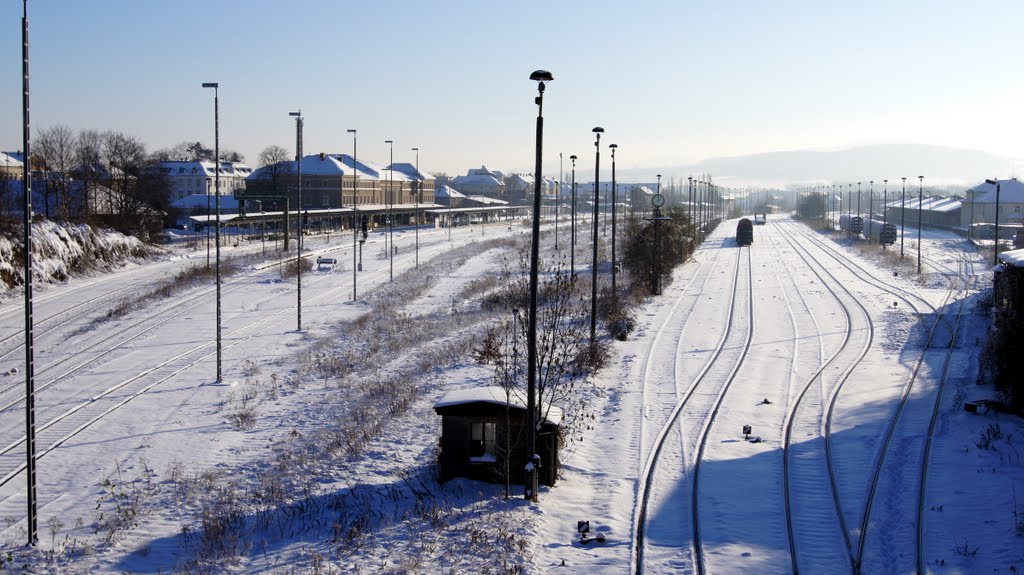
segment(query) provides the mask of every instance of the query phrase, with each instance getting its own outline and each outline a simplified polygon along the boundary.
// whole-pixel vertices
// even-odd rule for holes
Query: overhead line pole
[[[29,546],[36,546],[38,541],[36,450],[34,399],[34,363],[32,281],[32,238],[31,229],[32,205],[30,127],[29,50],[27,4],[27,0],[23,0],[22,38],[23,44],[23,143],[24,241],[25,352],[26,362],[26,467],[27,491],[27,534]]]

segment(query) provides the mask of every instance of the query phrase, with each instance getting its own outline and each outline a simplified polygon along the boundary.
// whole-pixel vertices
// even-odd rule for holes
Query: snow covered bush
[[[111,269],[122,265],[134,258],[143,258],[149,256],[152,250],[137,238],[109,230],[96,230],[85,224],[57,223],[46,219],[32,223],[32,271],[34,281],[44,283],[63,282],[73,275],[85,275]],[[24,253],[23,228],[20,224],[0,230],[0,299],[11,293],[14,289],[24,284],[23,263]]]

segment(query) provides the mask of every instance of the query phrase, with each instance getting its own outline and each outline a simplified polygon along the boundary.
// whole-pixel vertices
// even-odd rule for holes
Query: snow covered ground
[[[39,292],[36,316],[54,328],[36,333],[40,551],[25,552],[24,415],[19,301],[0,307],[0,375],[0,407],[1,515],[5,570],[47,573],[270,572],[293,573],[514,573],[519,562],[531,573],[764,573],[851,573],[854,560],[871,574],[915,571],[922,453],[943,372],[949,374],[939,402],[923,506],[922,564],[929,573],[1009,573],[1024,568],[1024,494],[1020,420],[1006,415],[964,413],[963,401],[991,395],[973,384],[986,317],[979,293],[991,283],[987,262],[956,236],[929,232],[923,244],[925,277],[913,275],[916,245],[908,236],[906,260],[837,236],[833,240],[777,215],[755,230],[755,245],[739,250],[731,238],[736,223],[726,221],[676,274],[674,283],[636,313],[640,325],[627,342],[613,343],[613,361],[588,388],[594,425],[566,447],[562,479],[535,504],[501,497],[501,487],[459,479],[439,486],[432,473],[441,423],[430,406],[447,390],[491,384],[492,370],[470,360],[471,345],[493,318],[479,311],[477,284],[495,273],[527,231],[518,223],[468,228],[420,231],[420,271],[413,270],[413,233],[399,232],[393,285],[380,234],[371,235],[353,303],[351,236],[308,239],[306,249],[340,258],[337,268],[303,273],[303,330],[296,331],[296,284],[283,265],[250,264],[223,284],[223,383],[216,382],[212,286],[195,288],[108,321],[97,321],[123,292],[140,292],[206,256],[205,249]],[[970,290],[948,289],[963,262],[975,262]],[[961,299],[966,303],[948,368],[944,348]],[[582,545],[575,529],[582,519],[607,538]],[[263,251],[260,243],[242,243],[224,256]],[[744,424],[760,442],[744,440]]]

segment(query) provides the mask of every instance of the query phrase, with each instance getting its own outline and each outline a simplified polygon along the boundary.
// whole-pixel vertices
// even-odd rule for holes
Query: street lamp
[[[614,142],[608,146],[611,150],[612,170],[612,226],[611,249],[612,275],[612,294],[613,302],[617,302],[616,279],[616,197],[617,193],[616,182],[616,170],[615,153],[618,146]]]
[[[525,498],[536,501],[538,481],[536,455],[536,440],[537,430],[536,419],[537,411],[535,399],[537,373],[537,302],[540,231],[541,189],[540,175],[542,170],[543,116],[543,97],[545,89],[545,82],[553,81],[553,74],[544,70],[537,70],[531,74],[530,79],[538,83],[538,95],[535,100],[538,107],[538,114],[536,122],[536,160],[534,186],[530,273],[530,295],[528,325],[528,388],[527,425],[528,435],[526,459],[526,473]]]
[[[571,241],[570,262],[571,274],[574,278],[576,274],[574,259],[576,240],[576,212],[577,208],[576,201],[576,194],[575,171],[577,156],[571,154],[570,159],[572,163],[571,190]]]
[[[297,272],[297,330],[302,331],[301,313],[302,307],[301,289],[302,283],[301,273],[302,269],[302,262],[301,258],[303,239],[304,217],[299,212],[302,208],[302,179],[301,165],[303,154],[302,141],[303,119],[300,111],[295,112],[289,112],[289,116],[296,117],[296,158],[297,216],[297,254],[296,258]]]
[[[861,218],[861,182],[857,182],[858,187],[857,204],[858,212],[856,217]]]
[[[921,234],[922,224],[923,190],[923,176],[919,176],[919,196],[918,219],[918,243],[917,250],[918,254],[917,269],[917,273],[921,275],[921,242],[922,238]]]
[[[868,220],[868,230],[867,235],[868,243],[872,242],[871,241],[871,233],[873,229],[873,180],[869,180],[869,206],[867,218]]]
[[[883,227],[887,222],[887,184],[888,180],[884,178],[883,183],[884,186],[883,191],[883,204],[882,208],[883,214]]]
[[[388,190],[386,200],[388,203],[388,239],[385,243],[389,245],[389,281],[393,283],[393,264],[394,248],[393,244],[394,200],[393,182],[392,178],[393,170],[393,140],[387,140],[384,142],[390,146],[390,156],[388,174]]]
[[[418,254],[418,231],[420,222],[419,209],[420,196],[422,193],[423,179],[419,171],[419,147],[414,147],[410,149],[416,153],[416,177],[415,184],[417,188],[414,198],[415,206],[414,210],[416,223],[414,227],[415,231],[415,267],[418,268],[419,261]]]
[[[222,352],[221,329],[221,288],[220,265],[220,196],[219,175],[220,171],[219,146],[219,83],[202,83],[202,88],[213,88],[215,95],[215,155],[214,159],[215,171],[216,217],[215,237],[216,247],[215,281],[216,285],[216,382],[222,382]]]
[[[995,217],[994,254],[994,265],[998,265],[999,233],[999,215],[1000,193],[1000,183],[998,180],[986,179],[985,182],[989,184],[994,184],[996,188]]]
[[[688,213],[691,230],[691,240],[695,241],[695,232],[693,207],[693,177],[688,175]]]
[[[558,241],[559,237],[558,232],[559,207],[561,186],[563,182],[564,175],[562,161],[563,163],[563,155],[561,151],[559,154],[559,179],[556,183],[555,190],[555,212],[554,235],[554,245],[556,252],[558,249]]]
[[[348,129],[347,132],[353,134],[353,199],[352,197],[353,207],[352,225],[353,235],[353,293],[352,300],[356,302],[357,296],[357,272],[359,268],[359,263],[357,259],[357,245],[359,233],[358,218],[358,192],[357,177],[358,173],[357,150],[357,129]]]
[[[598,263],[597,259],[598,245],[598,213],[599,191],[600,137],[604,130],[602,127],[596,127],[591,130],[596,135],[595,148],[595,167],[594,200],[592,230],[592,279],[590,341],[592,345],[595,341],[596,337],[596,315],[597,293],[597,269]]]
[[[905,205],[906,183],[907,178],[902,176],[901,209],[901,222],[900,245],[901,243],[900,257],[904,258],[904,248],[905,226]]]
[[[661,174],[657,174],[656,176],[657,180],[657,189],[656,194],[660,196],[660,191],[661,179],[662,175]]]

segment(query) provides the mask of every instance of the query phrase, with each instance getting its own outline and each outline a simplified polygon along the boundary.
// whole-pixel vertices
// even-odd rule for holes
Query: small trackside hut
[[[442,482],[457,477],[463,477],[490,482],[502,482],[507,468],[511,483],[521,483],[527,461],[525,455],[526,398],[516,391],[509,395],[499,386],[489,386],[448,392],[434,407],[435,412],[442,417],[442,432],[440,440],[440,478]],[[541,409],[541,422],[536,444],[540,458],[539,483],[553,487],[556,481],[559,463],[558,456],[562,411],[555,406],[543,405]]]

